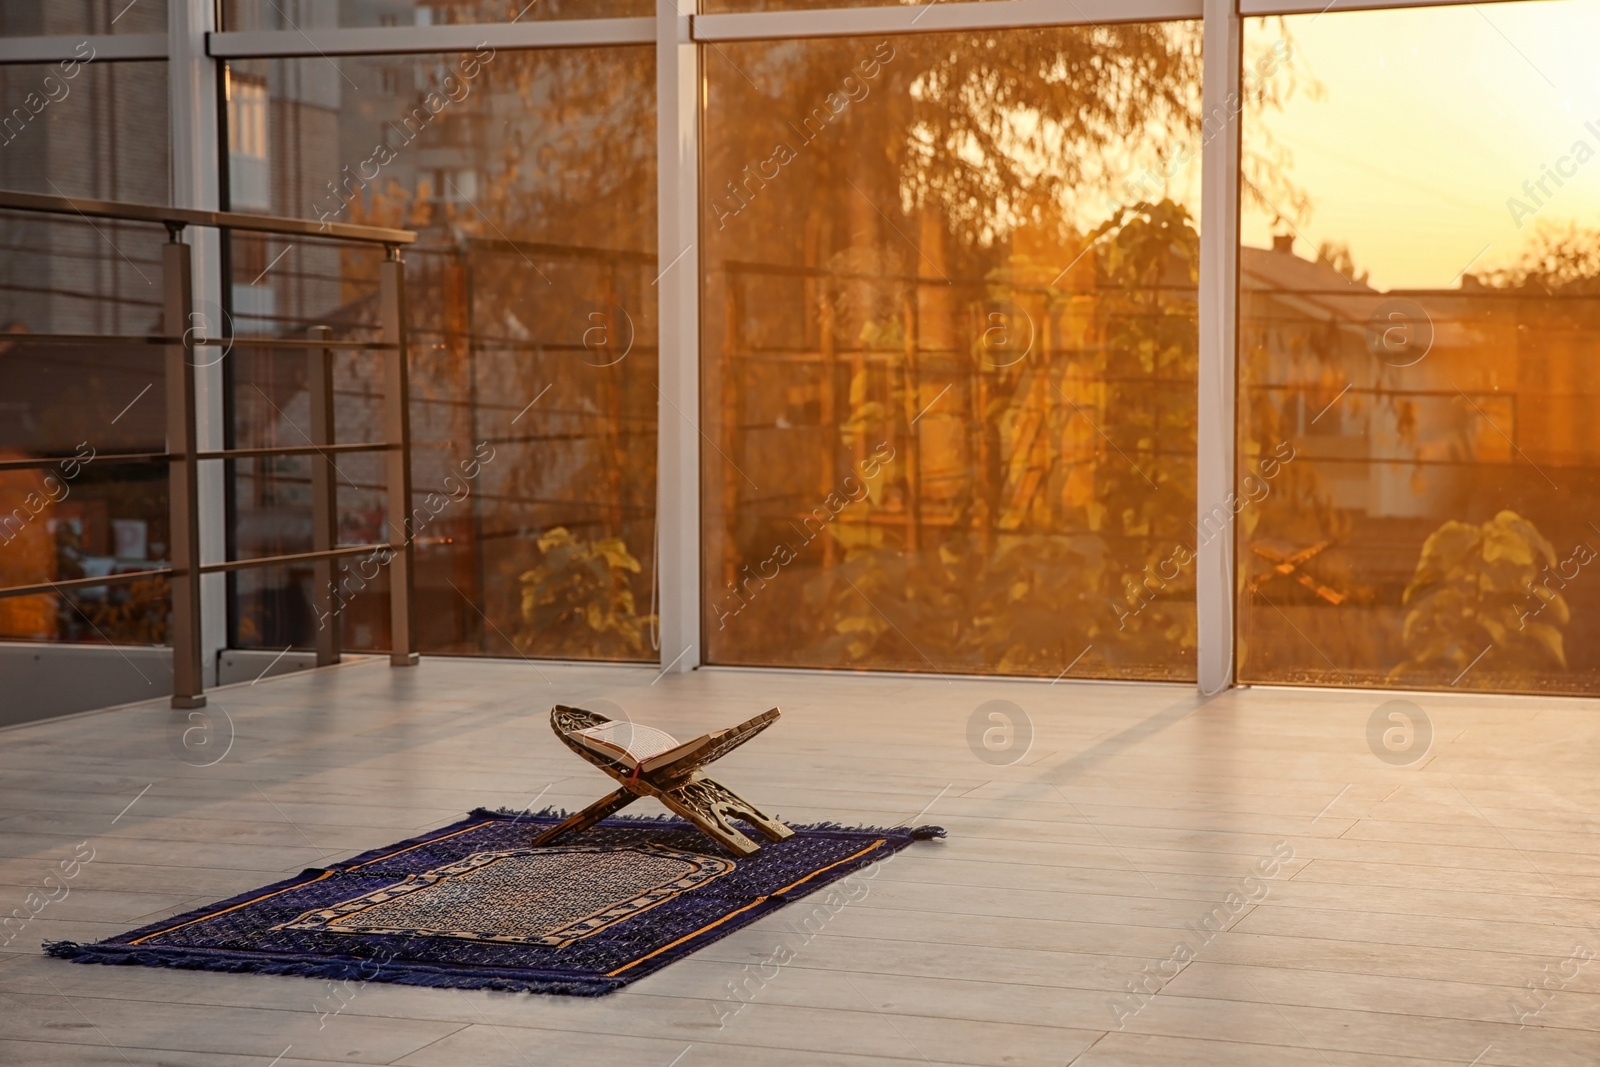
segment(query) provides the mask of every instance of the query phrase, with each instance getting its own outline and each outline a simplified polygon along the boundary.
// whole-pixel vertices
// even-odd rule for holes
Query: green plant
[[[819,575],[806,588],[807,605],[824,606],[831,631],[822,638],[821,652],[824,658],[858,666],[895,658],[909,669],[945,668],[1039,674],[1056,673],[1091,640],[1095,640],[1112,617],[1096,588],[1106,566],[1103,541],[1093,535],[1002,537],[990,556],[965,539],[916,556],[876,547],[854,551],[839,569]]]
[[[535,543],[543,556],[539,564],[520,575],[522,626],[517,635],[517,646],[542,656],[560,658],[640,658],[648,650],[648,634],[656,616],[638,614],[632,587],[633,576],[641,573],[642,567],[620,538],[611,537],[590,541],[579,540],[564,526],[547,530]]]
[[[1535,589],[1534,582],[1543,566],[1556,567],[1558,558],[1550,542],[1529,522],[1508,509],[1480,526],[1451,520],[1429,535],[1402,601],[1409,609],[1402,634],[1409,657],[1390,672],[1391,680],[1438,671],[1463,672],[1481,657],[1486,668],[1506,671],[1541,671],[1566,665],[1561,627],[1571,616],[1561,595],[1545,586]],[[1542,615],[1554,621],[1536,621],[1532,615]]]

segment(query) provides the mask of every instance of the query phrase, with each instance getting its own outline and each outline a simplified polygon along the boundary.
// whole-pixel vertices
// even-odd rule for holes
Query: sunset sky
[[[1297,254],[1310,256],[1324,239],[1345,243],[1377,287],[1449,287],[1469,264],[1474,272],[1512,263],[1540,224],[1577,224],[1600,230],[1600,0],[1551,0],[1540,2],[1298,16],[1287,21],[1297,70],[1321,84],[1321,99],[1298,91],[1281,113],[1266,115],[1265,124],[1293,155],[1291,178],[1311,196],[1313,212],[1298,228]],[[1570,154],[1579,140],[1595,153],[1584,165],[1574,157],[1563,165],[1576,172],[1538,206],[1521,187]],[[1278,19],[1247,19],[1247,55],[1265,48],[1280,37]],[[1270,243],[1269,218],[1247,211],[1243,232],[1246,245]],[[1538,212],[1519,229],[1506,202],[1513,195]]]

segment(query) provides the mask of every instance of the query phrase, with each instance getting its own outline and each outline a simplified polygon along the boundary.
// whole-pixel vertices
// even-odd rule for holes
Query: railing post
[[[414,665],[419,659],[414,647],[412,599],[414,582],[412,537],[410,528],[411,500],[408,363],[405,327],[404,268],[398,246],[389,246],[386,258],[379,267],[382,339],[395,347],[383,351],[385,371],[385,411],[389,530],[389,543],[392,553],[389,564],[392,666]]]
[[[169,637],[173,655],[172,708],[195,708],[204,706],[200,624],[200,577],[196,409],[193,348],[197,336],[194,312],[191,248],[182,239],[182,225],[168,224],[170,239],[163,249],[164,334],[175,341],[165,346],[167,449],[169,456],[169,555],[173,574],[170,579],[172,619]]]
[[[310,440],[319,449],[335,444],[333,388],[333,352],[327,348],[313,348],[307,354],[307,384],[310,403]],[[341,620],[334,608],[333,588],[337,571],[334,559],[318,559],[313,566],[315,589],[314,601],[318,622],[316,637],[316,662],[319,667],[341,662]],[[313,551],[330,551],[337,544],[337,494],[332,457],[324,453],[311,458],[313,529]],[[307,331],[311,340],[331,340],[332,329],[327,326],[314,326]]]

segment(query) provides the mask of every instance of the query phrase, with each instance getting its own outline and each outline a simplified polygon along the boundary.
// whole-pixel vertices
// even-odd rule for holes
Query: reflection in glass
[[[160,353],[153,349],[29,341],[30,335],[54,333],[148,335],[160,332],[161,226],[0,212],[0,462],[49,461],[45,467],[0,469],[0,585],[24,585],[154,569],[167,559],[166,464],[113,465],[99,457],[118,452],[162,452],[166,443]],[[68,62],[0,66],[0,188],[161,204],[169,202],[166,69],[161,63]],[[67,593],[0,599],[0,639],[158,644],[166,640],[167,583],[151,581],[133,585],[83,586]]]
[[[1600,304],[1600,103],[1588,43],[1600,32],[1600,5],[1589,0],[1498,6],[1491,19],[1468,8],[1352,13],[1286,19],[1300,69],[1317,72],[1321,92],[1293,100],[1281,113],[1245,112],[1246,152],[1272,138],[1285,148],[1282,176],[1299,203],[1248,189],[1241,254],[1240,425],[1238,664],[1241,681],[1600,693],[1600,567],[1600,434],[1595,421]],[[1258,49],[1282,33],[1278,22],[1250,22],[1248,40]]]
[[[229,65],[229,183],[234,206],[312,218],[408,227],[421,236],[405,253],[411,362],[416,618],[422,651],[592,659],[653,660],[656,371],[653,52],[648,48],[512,52],[487,47],[457,55],[253,61]],[[232,317],[237,333],[303,338],[311,326],[328,326],[337,338],[375,339],[379,252],[239,236],[230,243]],[[302,353],[257,346],[229,357],[236,445],[306,445],[310,389]],[[237,554],[261,555],[310,549],[310,461],[288,457],[233,464]],[[235,637],[244,645],[308,645],[318,628],[309,570],[240,574],[235,587]],[[381,454],[341,453],[337,465],[340,542],[367,544],[387,537]],[[340,443],[382,439],[377,356],[343,351],[334,362],[335,425]],[[336,577],[336,620],[348,648],[385,647],[386,574],[356,558]]]
[[[1188,168],[1198,131],[1199,27],[1185,24],[721,45],[707,54],[704,184],[703,426],[704,622],[710,660],[725,663],[1174,679],[1194,677],[1193,567],[1148,580],[1190,535],[1194,504],[1198,164]]]
[[[84,58],[45,64],[0,65],[0,188],[57,195],[82,196],[160,204],[170,203],[167,64],[161,62],[93,62],[93,47],[86,44],[77,50]]]
[[[100,345],[28,342],[28,331],[11,330],[0,341],[0,462],[41,459],[48,465],[23,469],[0,469],[0,586],[25,585],[152,570],[167,562],[167,468],[165,462],[114,464],[104,457],[117,453],[162,453],[165,445],[165,409],[159,350],[136,350]],[[166,581],[153,579],[132,584],[78,587],[64,593],[0,599],[0,639],[158,644],[165,642],[168,608]]]
[[[123,34],[164,34],[167,29],[167,0],[28,0],[0,0],[0,37],[61,36]]]

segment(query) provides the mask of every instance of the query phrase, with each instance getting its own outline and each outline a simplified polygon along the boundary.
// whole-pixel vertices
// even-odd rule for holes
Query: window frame
[[[71,58],[86,39],[100,62],[165,60],[168,64],[175,206],[216,209],[226,146],[219,117],[222,64],[229,59],[432,53],[471,49],[486,39],[502,50],[654,44],[657,58],[658,290],[661,398],[672,410],[658,420],[657,576],[660,673],[688,671],[702,665],[700,427],[700,119],[702,50],[719,42],[1199,19],[1203,34],[1202,113],[1224,115],[1241,97],[1242,19],[1263,16],[1468,5],[1470,0],[978,0],[808,10],[699,13],[697,0],[659,5],[655,16],[454,25],[259,31],[221,31],[211,0],[170,0],[167,34],[0,38],[0,64],[49,63]],[[1235,491],[1235,457],[1240,141],[1239,123],[1228,119],[1201,151],[1200,354],[1197,473],[1200,514]],[[1232,536],[1211,539],[1197,551],[1198,686],[1204,697],[1235,685],[1236,545]],[[202,561],[221,560],[225,543],[223,470],[201,476]],[[227,592],[218,574],[203,586],[205,659],[211,675],[226,643]],[[222,380],[219,367],[199,382],[201,448],[222,448],[225,424]],[[220,301],[222,262],[217,235],[208,231],[195,242],[197,297]]]

